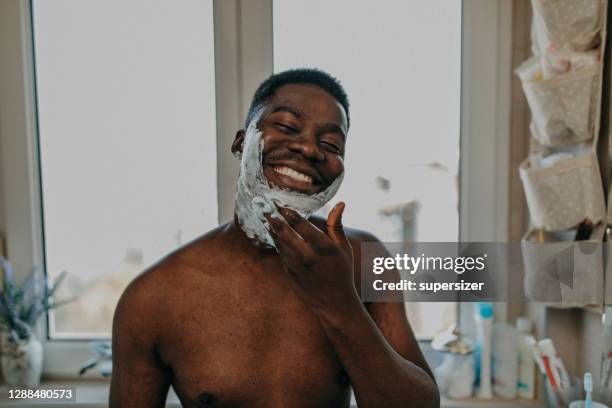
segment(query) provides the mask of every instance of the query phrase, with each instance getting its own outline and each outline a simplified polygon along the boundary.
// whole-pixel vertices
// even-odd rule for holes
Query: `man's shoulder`
[[[379,240],[374,234],[370,232],[365,230],[348,227],[344,227],[345,234],[349,241],[362,243],[367,242],[379,242]]]
[[[353,243],[376,242],[380,242],[378,238],[372,233],[366,230],[360,229],[344,226],[343,228],[346,236],[352,244]],[[310,220],[320,229],[324,231],[326,227],[326,220],[319,216],[313,216]]]
[[[188,283],[191,275],[196,274],[201,274],[214,269],[222,263],[222,255],[228,251],[227,243],[223,236],[227,226],[224,224],[198,237],[170,253],[146,269],[131,282],[124,292],[122,298],[145,300],[149,303],[155,303],[157,294],[165,297],[172,291],[176,290],[180,291],[183,284]]]

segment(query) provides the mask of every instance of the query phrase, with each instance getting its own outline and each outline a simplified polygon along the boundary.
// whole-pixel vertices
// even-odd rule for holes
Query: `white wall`
[[[27,2],[18,0],[2,0],[0,4],[0,151],[2,155],[0,159],[0,173],[2,177],[3,197],[3,223],[6,235],[11,238],[7,241],[8,255],[17,270],[29,270],[35,258],[39,260],[38,249],[34,247],[32,236],[37,229],[38,218],[32,216],[34,198],[37,194],[37,170],[32,158],[36,152],[33,100],[33,78],[31,54],[31,38],[29,34],[29,8]]]

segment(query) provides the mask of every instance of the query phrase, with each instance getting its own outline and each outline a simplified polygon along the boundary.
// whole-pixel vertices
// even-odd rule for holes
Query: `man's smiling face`
[[[256,126],[263,134],[264,147],[262,154],[262,163],[264,175],[270,185],[310,195],[324,191],[344,170],[343,159],[348,125],[345,111],[338,101],[326,91],[316,85],[298,84],[288,84],[278,88],[272,98],[267,102]],[[245,134],[241,131],[233,147],[238,148]]]

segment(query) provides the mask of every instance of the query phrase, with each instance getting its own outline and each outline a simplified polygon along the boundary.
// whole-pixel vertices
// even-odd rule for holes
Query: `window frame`
[[[461,116],[459,229],[461,241],[505,241],[507,237],[509,171],[508,167],[511,69],[510,62],[512,31],[512,4],[501,0],[462,0]],[[31,0],[7,0],[0,2],[0,197],[4,203],[4,218],[0,216],[7,239],[7,254],[15,266],[17,279],[21,279],[31,265],[44,265],[39,157],[31,7]],[[240,128],[252,94],[260,81],[273,72],[272,0],[213,0],[215,46],[218,198],[219,222],[224,221],[233,215],[233,202],[238,165],[229,148],[236,132]],[[77,378],[80,364],[92,356],[88,340],[49,340],[46,319],[41,319],[35,330],[44,345],[44,378]],[[471,308],[460,304],[460,322],[468,326],[471,320]],[[85,376],[99,378],[96,372]],[[248,61],[248,69],[244,69],[244,61]],[[495,171],[482,171],[483,167]]]

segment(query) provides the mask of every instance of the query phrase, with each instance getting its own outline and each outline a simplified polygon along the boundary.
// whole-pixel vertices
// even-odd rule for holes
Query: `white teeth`
[[[278,173],[292,178],[298,181],[306,182],[310,184],[312,183],[312,178],[309,176],[302,173],[296,171],[288,167],[284,166],[280,167],[273,167],[273,170]]]

